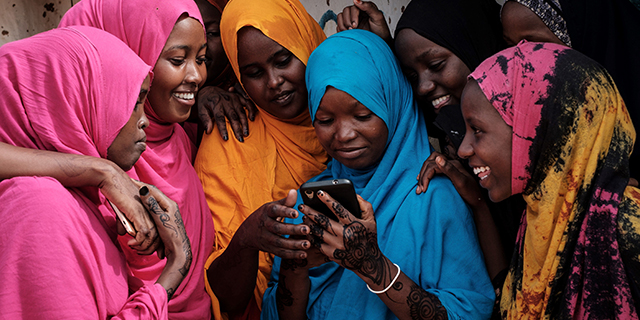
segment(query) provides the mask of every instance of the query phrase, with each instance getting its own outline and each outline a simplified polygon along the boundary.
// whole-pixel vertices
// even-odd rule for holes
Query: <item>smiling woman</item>
[[[350,179],[361,198],[362,219],[357,219],[325,193],[318,192],[318,196],[341,219],[334,221],[304,205],[298,207],[304,215],[287,222],[308,224],[311,234],[308,238],[315,247],[308,249],[306,260],[275,257],[270,286],[264,295],[263,318],[298,319],[486,319],[490,315],[494,296],[477,240],[472,215],[448,179],[436,177],[425,194],[415,194],[416,176],[420,169],[416,164],[429,156],[431,147],[426,140],[426,127],[423,114],[414,101],[412,91],[388,45],[379,37],[367,31],[349,30],[333,35],[317,48],[310,57],[306,74],[311,112],[318,138],[333,158],[325,171],[310,180],[317,181],[344,178]],[[368,79],[367,87],[360,85],[355,79]],[[298,206],[303,200],[298,197]]]
[[[227,141],[218,134],[204,135],[194,166],[205,190],[216,227],[216,246],[207,263],[207,280],[216,319],[227,316],[253,319],[259,317],[263,293],[267,286],[274,254],[290,257],[306,254],[302,249],[310,243],[305,240],[285,238],[281,234],[304,235],[304,227],[288,225],[275,220],[280,217],[289,217],[297,211],[290,208],[294,201],[271,203],[287,196],[290,189],[296,189],[308,179],[324,170],[328,156],[317,140],[308,111],[304,75],[307,60],[312,51],[325,39],[324,33],[298,0],[235,0],[228,3],[223,12],[220,27],[223,44],[231,66],[246,92],[258,109],[251,131],[242,142],[232,138]]]
[[[603,67],[579,52],[558,44],[522,42],[515,47],[503,51],[486,60],[471,75],[463,96],[463,112],[469,132],[460,148],[460,155],[468,158],[492,198],[498,200],[511,194],[522,194],[527,204],[518,237],[517,250],[511,264],[500,301],[500,314],[507,318],[637,319],[640,265],[639,229],[640,221],[640,190],[629,185],[629,158],[635,139],[635,132],[624,103],[611,77]]]
[[[101,28],[121,39],[148,64],[154,66],[150,91],[144,109],[149,121],[147,132],[147,149],[140,159],[128,173],[132,178],[152,184],[176,202],[181,212],[193,252],[193,262],[185,278],[184,284],[177,289],[168,307],[170,319],[210,319],[210,303],[204,287],[204,263],[213,246],[214,227],[200,182],[191,164],[195,153],[195,147],[179,123],[187,118],[198,90],[206,78],[205,54],[206,46],[205,33],[198,8],[193,0],[175,0],[171,1],[153,0],[83,0],[69,10],[60,25],[87,25]],[[132,289],[155,282],[160,275],[165,262],[155,256],[141,256],[128,245],[130,240],[126,235],[118,238],[130,263],[129,268]]]

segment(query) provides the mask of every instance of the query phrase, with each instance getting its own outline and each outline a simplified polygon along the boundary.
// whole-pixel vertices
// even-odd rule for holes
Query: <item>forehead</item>
[[[397,53],[401,59],[422,59],[444,54],[450,53],[449,50],[420,35],[410,28],[406,28],[401,30],[396,38],[396,45]]]
[[[461,110],[466,121],[477,120],[481,120],[490,117],[500,116],[498,112],[489,101],[482,91],[479,85],[474,79],[470,79],[467,83],[463,91],[461,98]]]

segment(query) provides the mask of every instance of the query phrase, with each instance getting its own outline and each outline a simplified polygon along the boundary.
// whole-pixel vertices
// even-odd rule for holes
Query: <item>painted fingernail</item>
[[[241,136],[240,135],[239,140],[240,142],[244,142],[244,138]]]
[[[227,135],[223,135],[223,139],[224,141],[228,141],[228,136]]]
[[[306,233],[304,234],[308,233],[308,229],[305,225],[305,227],[303,227],[301,231],[303,232],[301,233]]]
[[[441,166],[445,164],[445,162],[443,158],[438,156],[437,158],[436,156],[436,160],[437,164]]]
[[[302,204],[301,203],[298,207],[299,210],[302,211],[304,210],[304,205]]]
[[[140,196],[147,196],[149,194],[149,190],[147,186],[143,186],[143,187],[139,189],[139,192]]]
[[[250,133],[246,130],[243,132],[244,136],[248,136],[249,134]]]
[[[320,190],[317,191],[318,196],[324,196],[325,195],[324,191]]]
[[[309,248],[310,247],[310,243],[308,242],[304,242],[303,245],[304,248]]]

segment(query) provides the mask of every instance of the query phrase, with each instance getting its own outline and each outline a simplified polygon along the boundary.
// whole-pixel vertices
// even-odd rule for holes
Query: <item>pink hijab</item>
[[[98,209],[105,202],[97,188],[65,188],[54,179],[39,177],[19,177],[0,182],[0,214],[3,218],[0,233],[0,318],[73,318],[96,319],[137,317],[160,318],[167,316],[167,292],[159,285],[149,285],[129,296],[126,272],[126,262],[116,243],[115,218],[112,212]],[[142,82],[151,69],[123,43],[108,33],[87,26],[53,30],[5,45],[0,48],[0,96],[0,141],[22,147],[106,158],[108,148],[132,114]]]
[[[147,134],[147,149],[129,173],[131,177],[156,186],[170,198],[177,202],[183,218],[186,230],[192,244],[193,258],[191,269],[174,295],[169,305],[170,318],[175,319],[201,319],[210,317],[210,300],[204,289],[204,264],[213,247],[214,239],[214,228],[212,218],[199,180],[192,165],[195,147],[179,123],[162,123],[148,100],[145,104],[145,110],[151,125],[145,130]],[[111,33],[125,42],[149,65],[155,65],[175,24],[183,14],[202,22],[198,8],[193,0],[83,0],[69,10],[62,19],[60,26],[77,25],[86,25],[98,27]],[[126,246],[127,238],[121,240],[134,278],[131,284],[133,289],[156,281],[164,266],[165,260],[159,260],[156,255],[140,256]]]

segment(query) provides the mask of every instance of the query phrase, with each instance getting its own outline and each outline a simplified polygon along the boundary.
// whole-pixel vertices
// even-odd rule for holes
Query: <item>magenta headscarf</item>
[[[502,51],[484,61],[468,78],[476,80],[484,94],[508,125],[512,127],[512,192],[523,196],[528,205],[518,237],[517,249],[504,285],[500,304],[502,317],[512,319],[638,319],[638,290],[640,282],[640,245],[639,239],[640,191],[627,185],[629,178],[629,156],[634,144],[635,132],[625,105],[611,77],[604,68],[578,51],[553,43],[531,43],[523,41],[516,46]]]
[[[192,165],[195,148],[182,127],[176,123],[161,123],[147,99],[145,109],[151,125],[145,130],[147,134],[147,149],[132,170],[128,172],[131,177],[156,186],[171,199],[177,202],[183,218],[186,230],[192,244],[193,258],[191,269],[174,295],[169,305],[170,318],[175,319],[201,319],[210,317],[210,299],[204,289],[204,264],[213,247],[214,237],[213,221],[199,180]],[[198,8],[193,0],[83,0],[69,10],[62,19],[60,26],[75,25],[86,25],[93,26],[106,30],[121,39],[148,64],[155,65],[175,24],[183,14],[202,22]],[[131,285],[134,290],[143,283],[136,283],[137,278],[144,283],[155,282],[163,269],[166,260],[159,260],[156,255],[140,256],[126,246],[127,239],[120,238],[129,262],[134,278]]]
[[[150,71],[150,67],[117,39],[103,32],[96,32],[95,28],[80,27],[76,28],[66,28],[62,31],[29,37],[29,47],[20,42],[2,45],[0,65],[0,106],[2,113],[0,132],[0,140],[15,146],[106,158],[107,149],[132,114],[143,81]],[[53,50],[51,38],[58,38],[61,43],[70,43]],[[85,50],[88,34],[92,37],[93,50]],[[97,192],[91,197],[96,201]],[[107,68],[120,65],[120,68]]]
[[[97,206],[104,206],[104,198],[96,188],[64,188],[59,182],[47,177],[18,177],[0,182],[0,215],[3,219],[0,241],[0,318],[66,318],[105,319],[114,316],[146,315],[150,318],[167,316],[166,295],[161,285],[150,285],[130,296],[126,273],[126,261],[116,245],[115,215],[107,210],[98,210]],[[143,81],[151,69],[120,40],[102,30],[79,26],[48,31],[25,39],[6,44],[0,48],[0,141],[21,147],[106,158],[108,148],[132,114]]]

